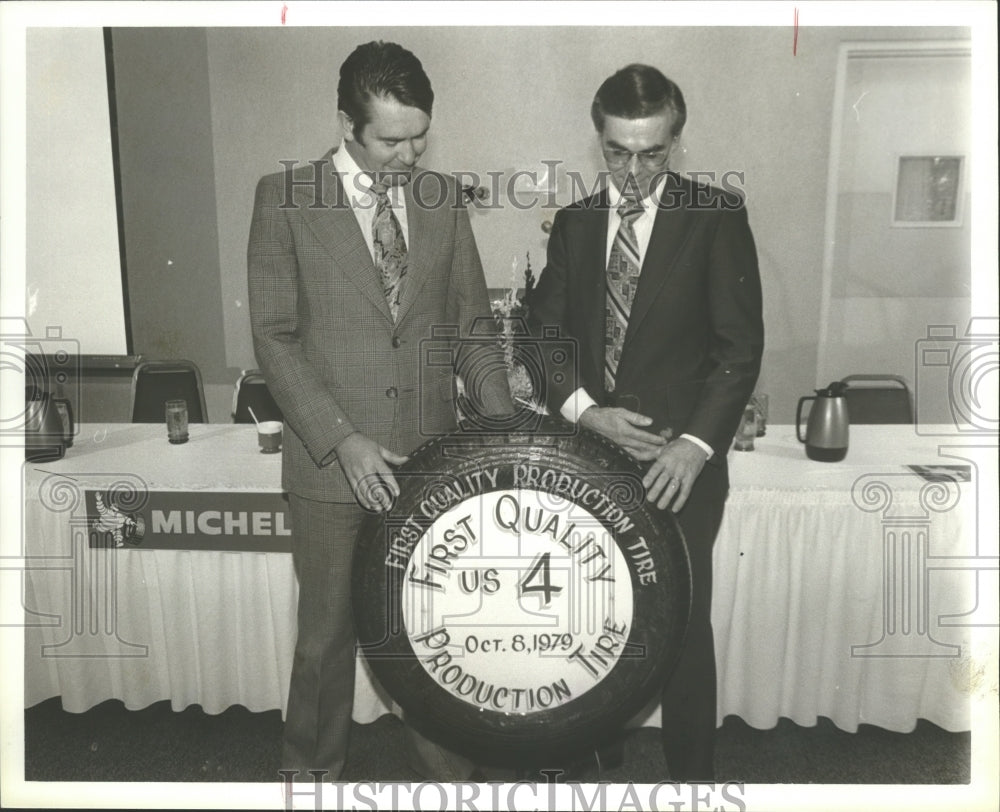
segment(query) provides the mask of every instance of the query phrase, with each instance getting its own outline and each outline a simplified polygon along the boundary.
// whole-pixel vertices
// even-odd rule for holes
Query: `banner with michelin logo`
[[[89,545],[96,548],[113,547],[140,549],[175,549],[260,552],[290,552],[291,522],[286,499],[282,493],[218,491],[147,491],[140,506],[120,502],[113,491],[88,489],[84,491],[89,531]]]

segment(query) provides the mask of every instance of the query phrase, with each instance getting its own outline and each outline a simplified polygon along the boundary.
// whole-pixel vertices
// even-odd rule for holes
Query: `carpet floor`
[[[205,714],[197,705],[175,713],[166,700],[139,711],[127,711],[119,700],[110,700],[80,715],[63,711],[58,697],[25,710],[25,779],[33,781],[178,782],[269,782],[277,780],[283,723],[279,711],[253,713],[237,705],[218,715]],[[754,784],[795,783],[856,784],[962,784],[970,781],[971,733],[951,733],[922,720],[912,733],[902,734],[864,725],[855,733],[846,733],[824,718],[814,727],[801,727],[784,718],[771,730],[757,730],[736,717],[728,717],[717,733],[716,779]],[[370,725],[354,725],[348,763],[342,781],[418,781],[406,763],[401,722],[388,714]],[[599,771],[596,764],[575,779],[586,781],[655,783],[666,779],[666,768],[656,728],[630,730],[626,739],[623,766]]]

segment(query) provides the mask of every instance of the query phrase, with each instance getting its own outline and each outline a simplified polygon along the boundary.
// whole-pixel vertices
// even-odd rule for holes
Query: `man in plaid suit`
[[[250,312],[256,356],[287,423],[283,450],[282,485],[289,493],[293,530],[293,560],[299,583],[298,633],[286,716],[282,767],[301,770],[327,770],[323,780],[338,780],[345,764],[352,709],[355,663],[350,597],[351,558],[365,510],[385,510],[399,489],[392,468],[431,436],[456,429],[454,368],[428,363],[421,346],[435,327],[454,326],[466,336],[474,319],[491,314],[483,273],[467,214],[454,180],[416,167],[427,142],[434,93],[417,57],[397,44],[374,42],[359,46],[341,67],[337,109],[345,143],[320,159],[264,178],[258,183],[248,249]],[[472,764],[427,741],[407,727],[412,767],[421,775],[440,780],[468,779]],[[502,371],[471,394],[485,413],[513,411]]]

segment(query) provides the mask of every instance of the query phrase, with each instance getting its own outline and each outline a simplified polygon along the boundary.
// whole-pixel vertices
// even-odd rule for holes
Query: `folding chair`
[[[184,360],[142,361],[135,368],[132,379],[132,396],[131,423],[146,423],[163,422],[165,418],[165,402],[172,399],[184,399],[187,403],[189,423],[208,423],[207,410],[201,376],[197,364]]]
[[[259,421],[271,420],[278,421],[283,421],[283,416],[268,388],[262,372],[257,369],[243,371],[236,383],[233,396],[232,419],[234,423],[249,423],[254,422],[250,412],[250,407]]]
[[[913,424],[914,420],[912,395],[905,379],[901,376],[890,374],[857,374],[845,376],[841,381],[848,385],[845,394],[850,422],[857,424]]]

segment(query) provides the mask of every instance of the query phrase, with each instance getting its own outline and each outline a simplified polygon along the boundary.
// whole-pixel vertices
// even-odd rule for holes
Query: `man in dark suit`
[[[258,184],[248,249],[250,312],[256,356],[289,429],[284,436],[282,477],[291,505],[294,565],[299,584],[298,632],[285,722],[283,768],[326,771],[323,780],[338,780],[346,759],[354,690],[355,658],[350,589],[352,555],[365,510],[387,510],[399,488],[392,468],[431,436],[457,427],[453,396],[456,369],[429,364],[420,347],[435,327],[454,326],[467,335],[474,318],[491,314],[483,273],[467,214],[453,179],[418,169],[431,121],[433,91],[417,57],[397,44],[374,42],[359,46],[342,65],[338,90],[338,115],[345,143],[319,160],[264,177]],[[412,767],[423,776],[445,781],[466,779],[472,765],[409,730]],[[499,414],[513,410],[503,374],[485,380],[477,393],[482,411]]]
[[[668,170],[670,156],[686,119],[686,109],[680,89],[653,67],[633,64],[608,78],[598,91],[591,110],[611,182],[602,192],[557,212],[549,238],[547,264],[529,303],[532,326],[554,325],[578,342],[579,379],[548,382],[548,409],[609,438],[649,467],[644,478],[648,501],[675,513],[690,550],[693,585],[692,614],[687,638],[677,668],[663,690],[662,736],[672,780],[712,780],[716,706],[715,660],[710,615],[713,546],[728,490],[726,454],[757,380],[763,344],[760,283],[755,247],[741,197],[693,182]]]

